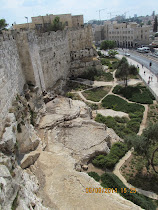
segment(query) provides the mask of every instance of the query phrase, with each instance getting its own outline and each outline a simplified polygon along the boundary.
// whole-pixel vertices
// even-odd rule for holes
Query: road
[[[151,70],[154,74],[158,74],[158,59],[153,57],[149,55],[148,56],[143,54],[141,54],[132,50],[129,50],[128,52],[130,55],[131,59],[132,59],[140,63],[141,64],[142,64],[147,68]],[[120,50],[118,50],[119,54],[124,55],[124,51]],[[149,67],[149,63],[152,62],[152,65],[150,69]]]

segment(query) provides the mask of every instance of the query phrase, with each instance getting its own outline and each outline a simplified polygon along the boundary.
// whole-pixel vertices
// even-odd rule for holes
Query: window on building
[[[65,24],[65,26],[68,26],[68,21],[66,21]]]

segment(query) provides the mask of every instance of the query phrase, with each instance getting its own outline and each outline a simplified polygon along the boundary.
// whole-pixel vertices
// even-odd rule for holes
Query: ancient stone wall
[[[25,79],[24,74],[22,70],[18,52],[16,42],[13,38],[15,37],[8,35],[1,35],[0,40],[0,132],[1,134],[5,118],[12,103],[12,101],[15,95],[22,92],[25,81]]]
[[[60,32],[62,31],[59,31],[55,32],[49,32],[40,34],[30,33],[28,37],[29,46],[32,63],[35,74],[37,77],[38,72],[41,72],[40,76],[35,78],[36,80],[37,85],[40,86],[38,79],[42,80],[44,85],[42,89],[47,89],[51,88],[55,85],[58,80],[65,80],[67,77],[69,73],[70,59],[69,47],[68,42],[67,35],[66,31]]]
[[[23,86],[25,82],[39,87],[41,92],[42,91],[54,88],[58,89],[62,89],[62,87],[67,78],[73,75],[75,70],[75,75],[77,74],[88,66],[95,65],[93,61],[93,56],[95,55],[95,51],[92,47],[92,33],[90,25],[85,27],[75,28],[71,29],[67,29],[63,31],[40,33],[33,31],[15,32],[17,31],[10,32],[6,32],[2,35],[0,43],[0,111],[1,113],[0,118],[4,119],[7,114],[13,98],[17,93],[21,93]],[[2,122],[4,120],[0,120]]]

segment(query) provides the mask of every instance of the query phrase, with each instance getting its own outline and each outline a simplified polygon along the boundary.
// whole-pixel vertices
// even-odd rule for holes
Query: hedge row
[[[149,198],[136,192],[137,193],[132,193],[131,194],[130,189],[127,188],[118,177],[111,173],[106,173],[101,176],[102,186],[102,187],[107,188],[117,188],[117,192],[123,197],[126,199],[131,201],[137,205],[143,208],[143,209],[150,210],[156,210],[156,207],[152,200],[152,199]],[[121,188],[126,188],[127,192],[125,193],[121,193]]]
[[[118,142],[114,144],[113,145],[110,150],[110,153],[109,154],[105,156],[106,155],[99,155],[95,157],[92,161],[93,164],[97,167],[104,168],[113,169],[115,165],[119,160],[119,159],[123,157],[128,150],[127,146],[124,143]]]

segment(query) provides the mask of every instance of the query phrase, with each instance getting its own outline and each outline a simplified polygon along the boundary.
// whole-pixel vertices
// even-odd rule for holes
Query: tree
[[[147,128],[143,131],[142,135],[140,136],[135,135],[126,137],[125,141],[128,145],[130,147],[134,147],[134,149],[137,153],[137,154],[141,156],[147,160],[147,165],[145,165],[145,166],[149,172],[150,167],[150,165],[153,169],[155,173],[158,173],[156,170],[154,160],[155,155],[158,150],[158,123],[157,123],[153,125],[152,124]]]
[[[155,16],[154,24],[153,28],[153,32],[157,32],[157,27],[158,23],[157,22],[157,16]]]
[[[110,57],[115,57],[116,53],[117,54],[119,53],[115,50],[110,50],[109,49],[108,54]]]
[[[0,19],[0,31],[5,30],[3,29],[7,29],[5,28],[9,25],[7,24],[5,19]]]
[[[124,81],[125,86],[127,87],[127,83],[129,72],[129,65],[127,60],[124,56],[120,61],[118,65],[118,68],[116,72],[115,76],[119,78],[122,78]]]
[[[48,27],[48,31],[54,31],[63,30],[65,26],[65,23],[64,25],[61,21],[60,23],[60,19],[57,15],[57,17],[55,17],[52,24]]]
[[[115,41],[110,41],[106,40],[102,42],[100,48],[102,50],[113,49],[117,46],[116,45]]]

